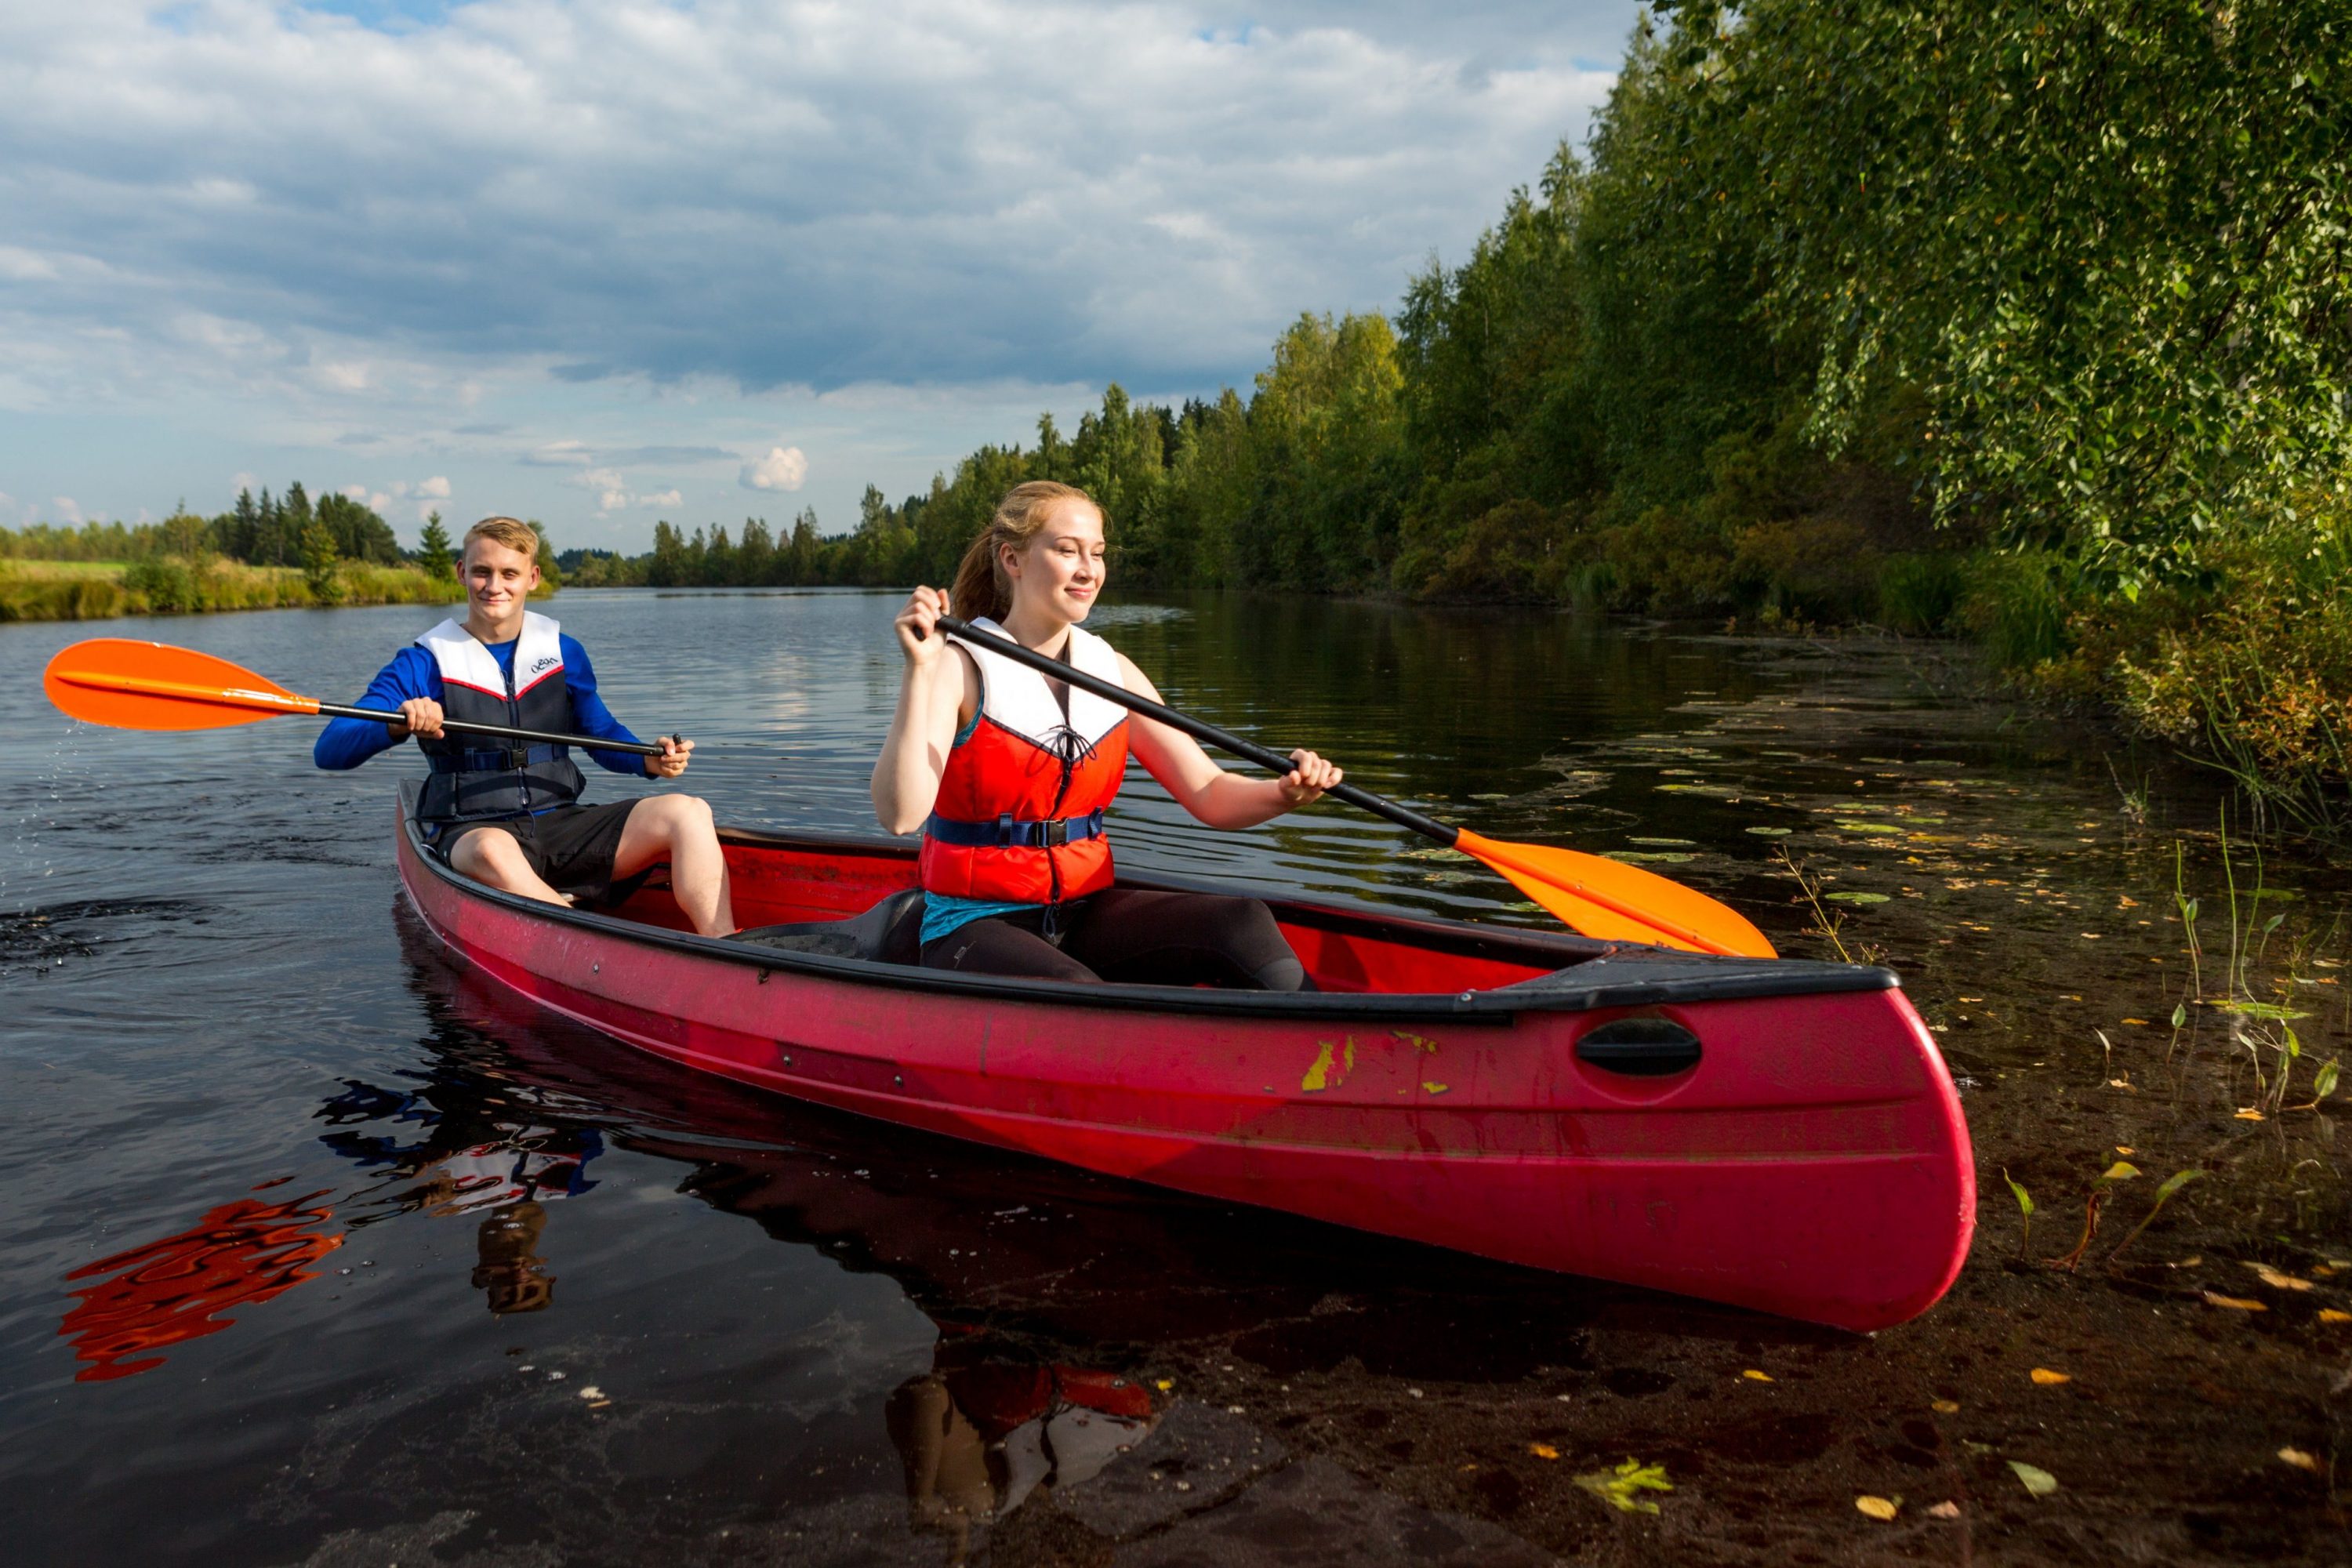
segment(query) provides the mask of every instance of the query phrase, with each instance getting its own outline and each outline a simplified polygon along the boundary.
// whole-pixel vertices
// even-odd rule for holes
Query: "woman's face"
[[[1006,568],[1012,581],[1015,605],[1069,623],[1084,621],[1108,576],[1102,515],[1093,505],[1073,500],[1059,503],[1023,549],[1005,552]]]

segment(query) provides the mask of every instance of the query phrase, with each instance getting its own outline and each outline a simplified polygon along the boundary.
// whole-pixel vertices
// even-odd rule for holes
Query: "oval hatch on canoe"
[[[1660,1077],[1679,1073],[1697,1065],[1701,1055],[1700,1040],[1692,1031],[1670,1019],[1660,1017],[1626,1017],[1603,1024],[1581,1035],[1574,1048],[1579,1058],[1598,1068],[1630,1076]]]

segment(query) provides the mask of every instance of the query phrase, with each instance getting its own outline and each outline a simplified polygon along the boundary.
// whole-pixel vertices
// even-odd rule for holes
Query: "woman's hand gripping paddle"
[[[1750,922],[1717,900],[1637,867],[1560,847],[1494,840],[1436,821],[1344,782],[1326,793],[1482,861],[1577,931],[1596,938],[1641,942],[1701,952],[1768,958],[1778,956],[1769,942]],[[950,616],[941,615],[936,623],[943,631],[971,638],[989,637],[991,650],[1273,771],[1286,774],[1294,765],[1287,756],[1255,743]]]
[[[54,657],[44,671],[44,691],[56,707],[77,720],[119,728],[171,732],[227,727],[288,715],[316,715],[401,724],[404,715],[395,711],[329,704],[292,693],[258,675],[209,654],[147,641],[101,637],[70,645]],[[662,745],[445,721],[444,729],[515,740],[662,757]]]

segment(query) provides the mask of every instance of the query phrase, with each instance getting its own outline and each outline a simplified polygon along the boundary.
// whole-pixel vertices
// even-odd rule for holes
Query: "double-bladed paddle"
[[[101,637],[72,644],[53,658],[44,671],[44,690],[54,705],[75,719],[119,728],[175,731],[229,727],[278,716],[316,715],[398,724],[404,721],[401,712],[326,703],[292,693],[260,676],[213,655],[149,641]],[[665,754],[662,745],[444,720],[444,729],[474,734],[657,757]]]
[[[1355,785],[1343,783],[1325,793],[1486,863],[1572,929],[1590,936],[1657,943],[1694,952],[1768,958],[1778,956],[1769,941],[1745,918],[1712,897],[1639,868],[1586,853],[1554,847],[1499,841],[1436,821]],[[986,638],[989,650],[1130,710],[1277,773],[1287,773],[1296,766],[1288,756],[1238,736],[948,615],[935,623],[946,632],[974,640]]]

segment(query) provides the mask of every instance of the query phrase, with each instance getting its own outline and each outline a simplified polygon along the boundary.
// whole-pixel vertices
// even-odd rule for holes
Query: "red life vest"
[[[1067,688],[1067,717],[1042,675],[990,651],[984,637],[953,639],[973,656],[982,681],[982,703],[973,731],[950,752],[919,855],[920,880],[927,892],[973,899],[1050,905],[1102,890],[1113,881],[1113,860],[1100,815],[1119,791],[1127,761],[1127,710],[1090,693]],[[1118,658],[1105,641],[1074,626],[1066,657],[1076,669],[1122,684]],[[972,625],[998,637],[1007,634],[984,617]]]

